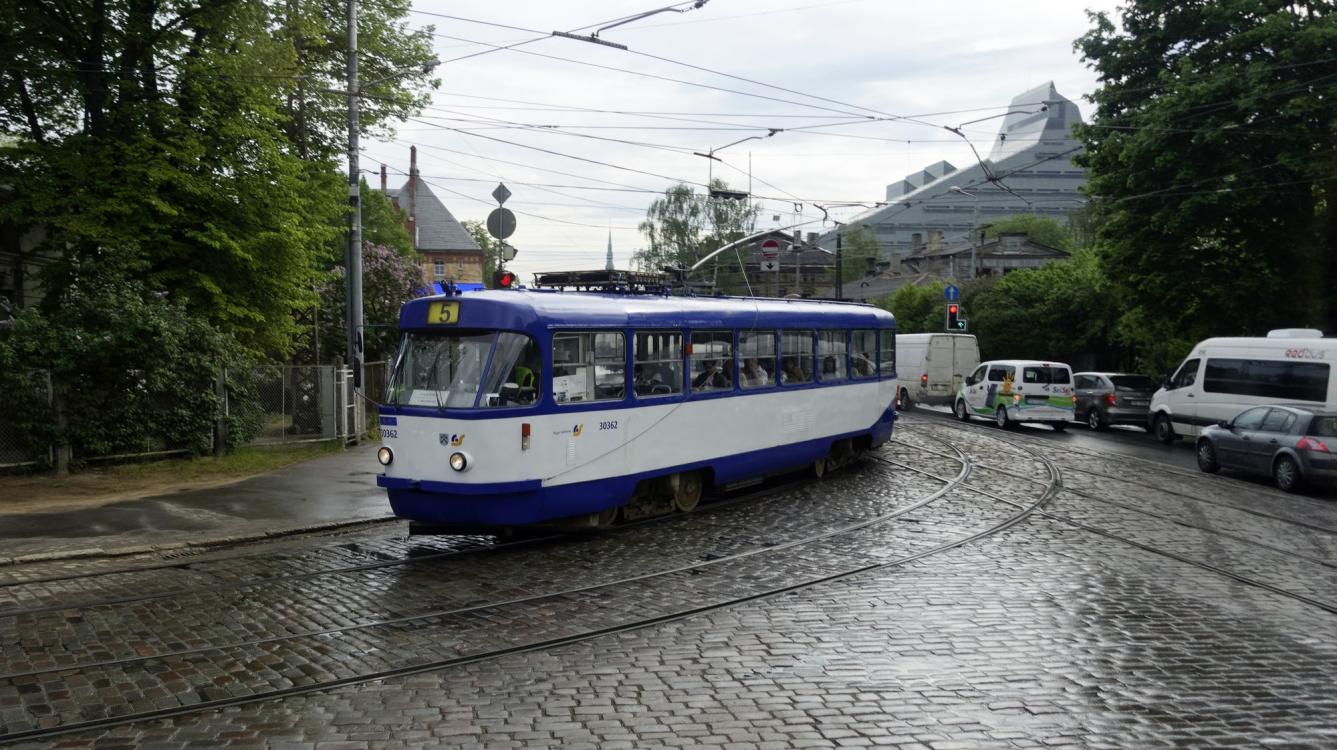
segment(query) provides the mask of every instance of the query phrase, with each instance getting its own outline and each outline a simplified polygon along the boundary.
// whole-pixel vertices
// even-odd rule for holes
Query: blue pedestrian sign
[[[960,300],[960,289],[954,285],[947,285],[944,289],[944,299],[949,302],[954,302]]]

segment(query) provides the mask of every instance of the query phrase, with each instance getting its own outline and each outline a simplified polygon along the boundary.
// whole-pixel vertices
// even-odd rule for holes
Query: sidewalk
[[[309,460],[222,486],[180,491],[77,510],[28,513],[0,513],[0,564],[110,554],[128,554],[197,545],[216,544],[324,528],[392,517],[384,490],[374,484],[380,468],[375,459],[376,445],[368,443],[347,451]]]

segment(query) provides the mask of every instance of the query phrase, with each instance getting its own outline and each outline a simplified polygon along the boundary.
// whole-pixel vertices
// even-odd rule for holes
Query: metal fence
[[[378,407],[390,374],[388,362],[372,362],[364,367],[366,382],[360,397],[354,388],[351,369],[333,366],[267,366],[248,371],[224,371],[221,417],[250,437],[245,444],[264,445],[330,440],[351,441],[368,434],[368,426],[378,425]],[[48,413],[55,420],[49,374],[36,372],[38,386],[29,394],[0,394],[0,468],[19,468],[54,462],[55,448],[34,440],[26,428],[8,416],[19,411],[4,404],[24,403],[24,413]],[[79,460],[146,457],[173,451],[180,446],[146,445],[119,448],[114,455],[90,455],[77,451],[72,458]],[[220,431],[202,440],[217,443]]]

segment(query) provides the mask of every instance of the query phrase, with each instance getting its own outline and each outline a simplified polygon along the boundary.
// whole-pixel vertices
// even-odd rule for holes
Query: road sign
[[[944,289],[944,297],[947,302],[957,302],[960,298],[960,289],[954,285],[947,285]]]
[[[498,257],[504,262],[508,262],[514,259],[518,252],[516,248],[504,242],[501,242],[498,251]]]
[[[778,272],[780,265],[778,260],[772,259],[765,259],[761,261],[761,270],[768,272]]]
[[[499,205],[503,205],[512,194],[509,190],[503,183],[499,183],[492,193],[492,196],[497,200]]]
[[[496,208],[487,216],[486,227],[490,235],[499,240],[505,240],[513,234],[516,228],[516,219],[514,213],[504,208]]]
[[[764,240],[760,245],[760,248],[763,258],[770,259],[777,257],[780,251],[780,243],[774,238]]]

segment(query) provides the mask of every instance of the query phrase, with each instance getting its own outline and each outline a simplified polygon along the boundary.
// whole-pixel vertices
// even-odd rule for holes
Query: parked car
[[[1277,487],[1285,491],[1294,491],[1307,480],[1337,480],[1337,411],[1322,410],[1311,407],[1286,405],[1254,407],[1231,419],[1203,429],[1197,443],[1198,466],[1203,472],[1214,473],[1223,468],[1271,476]]]
[[[958,392],[954,404],[955,417],[966,422],[973,415],[993,418],[999,427],[1006,428],[1017,422],[1042,422],[1050,425],[1057,431],[1063,431],[1074,418],[1071,370],[1068,364],[1026,360],[1001,360],[982,363],[966,380]]]
[[[897,410],[909,409],[913,404],[945,405],[950,406],[965,377],[979,364],[980,357],[978,344],[975,335],[943,333],[900,334],[896,338]]]
[[[1153,379],[1144,375],[1117,373],[1084,372],[1073,375],[1076,398],[1075,416],[1093,430],[1101,430],[1111,425],[1135,425],[1146,428],[1151,397],[1158,387]]]
[[[1183,363],[1154,395],[1151,404],[1151,428],[1157,439],[1167,444],[1182,436],[1196,436],[1205,427],[1236,416],[1249,407],[1278,403],[1306,403],[1316,408],[1337,411],[1337,377],[1332,376],[1331,363],[1337,360],[1337,338],[1323,338],[1321,331],[1310,329],[1280,329],[1269,332],[1268,337],[1207,339],[1197,344]]]

